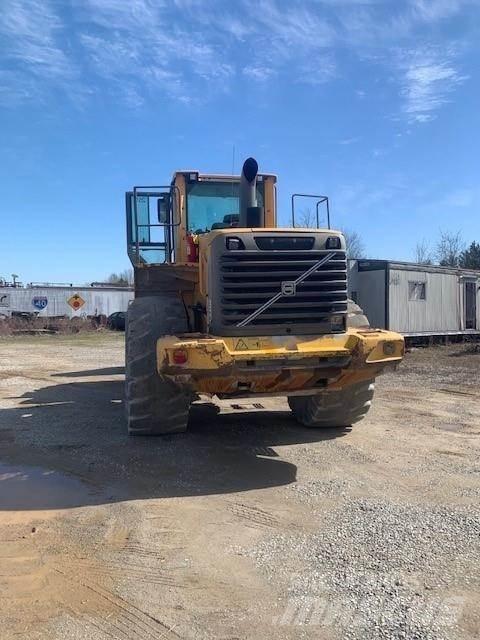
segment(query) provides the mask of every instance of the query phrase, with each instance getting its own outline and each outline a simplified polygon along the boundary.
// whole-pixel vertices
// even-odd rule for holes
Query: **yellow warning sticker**
[[[257,339],[241,338],[234,344],[234,349],[237,351],[244,351],[257,350],[261,348],[260,341]]]
[[[67,302],[75,311],[79,309],[85,304],[85,300],[78,294],[74,294],[74,295],[70,297],[67,301]]]

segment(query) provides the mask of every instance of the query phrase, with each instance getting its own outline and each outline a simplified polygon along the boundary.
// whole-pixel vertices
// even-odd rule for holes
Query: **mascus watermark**
[[[398,601],[393,597],[369,596],[348,600],[330,596],[296,596],[289,599],[282,614],[273,618],[272,624],[283,626],[331,626],[347,628],[369,626],[373,624],[381,626],[389,619],[407,627],[425,628],[452,627],[457,623],[462,611],[465,598],[458,596],[434,597],[423,598],[416,595]]]

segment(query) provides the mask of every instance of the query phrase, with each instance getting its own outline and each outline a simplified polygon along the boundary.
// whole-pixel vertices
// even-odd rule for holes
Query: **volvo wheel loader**
[[[329,228],[296,228],[277,227],[276,176],[259,172],[256,160],[246,159],[240,176],[207,175],[194,171],[177,171],[167,186],[138,186],[126,193],[128,253],[134,267],[135,297],[128,310],[126,333],[126,408],[129,434],[152,435],[183,432],[187,427],[190,404],[201,395],[234,398],[271,395],[286,396],[296,420],[309,427],[334,427],[350,425],[362,419],[371,405],[375,377],[387,367],[399,363],[405,351],[402,337],[396,333],[370,328],[360,308],[347,298],[347,261],[344,235]]]

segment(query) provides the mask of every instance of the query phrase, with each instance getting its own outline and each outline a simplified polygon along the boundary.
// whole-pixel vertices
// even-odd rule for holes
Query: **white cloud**
[[[13,81],[11,88],[11,99],[13,103],[22,98],[27,99],[44,97],[44,82],[64,82],[68,80],[73,92],[77,91],[76,80],[76,66],[61,43],[63,25],[48,1],[31,0],[27,3],[17,0],[4,0],[0,17],[0,31],[4,51],[3,76],[4,81],[10,77]],[[8,94],[4,93],[4,99]]]
[[[149,97],[158,92],[185,104],[202,99],[209,93],[198,86],[203,80],[216,88],[232,75],[233,67],[226,61],[222,60],[218,48],[200,34],[188,32],[173,21],[168,22],[162,12],[162,3],[152,5],[142,0],[119,5],[112,0],[89,0],[92,20],[97,26],[96,36],[84,32],[79,36],[86,62],[100,79],[107,80],[113,92],[123,96],[129,106],[141,106]],[[113,30],[106,26],[114,24],[117,28]]]
[[[240,41],[246,40],[248,36],[252,34],[255,30],[254,26],[248,21],[242,20],[239,18],[234,17],[230,15],[225,15],[220,18],[219,28]]]
[[[445,207],[461,208],[473,206],[476,200],[478,190],[467,188],[461,188],[463,189],[458,189],[452,192],[445,197]]]
[[[267,45],[271,51],[272,57],[279,55],[281,59],[290,58],[294,60],[298,56],[307,52],[311,54],[333,46],[336,40],[336,32],[334,28],[321,13],[313,8],[308,8],[305,3],[279,3],[275,0],[246,0],[249,11],[256,21],[256,30],[255,39],[259,41],[261,47]]]
[[[110,30],[111,29],[130,31],[136,28],[138,37],[141,38],[143,29],[148,29],[157,21],[159,9],[163,7],[163,2],[159,2],[152,3],[147,0],[129,0],[124,2],[117,0],[82,0],[78,1],[76,16],[83,16],[85,20]]]
[[[46,1],[32,0],[27,4],[21,0],[4,0],[0,17],[0,31],[8,38],[28,39],[38,43],[43,41],[47,44],[51,42],[54,31],[61,27],[61,23],[54,13],[50,4]]]
[[[337,73],[334,50],[337,37],[336,30],[314,3],[294,1],[288,4],[277,0],[244,0],[242,9],[254,18],[241,22],[249,27],[237,31],[237,23],[232,21],[231,17],[227,18],[213,14],[211,25],[226,30],[238,40],[245,43],[251,53],[251,62],[243,67],[243,73],[259,81],[275,81],[282,76],[292,82],[310,85],[320,85],[334,78]]]
[[[343,139],[338,142],[340,143],[338,144],[347,146],[348,145],[354,144],[360,141],[362,139],[359,137],[351,137],[349,138]]]
[[[441,56],[440,46],[411,50],[419,29],[433,29],[433,23],[454,16],[462,9],[474,6],[475,0],[406,0],[401,6],[393,0],[225,0],[209,0],[207,11],[204,0],[72,0],[70,5],[54,0],[4,0],[0,17],[0,47],[5,61],[0,70],[0,92],[4,101],[14,102],[46,97],[49,91],[63,90],[76,101],[89,94],[109,94],[135,109],[162,95],[183,103],[195,103],[232,89],[234,77],[247,77],[259,83],[285,82],[309,85],[311,90],[344,75],[343,61],[349,58],[361,60],[367,72],[372,69],[394,75],[393,81],[399,84],[404,113],[410,122],[425,122],[431,119],[465,77],[460,73],[457,56],[449,52],[447,41]],[[354,93],[359,99],[366,96],[364,87]]]
[[[37,96],[37,86],[33,79],[18,74],[12,71],[0,71],[0,104],[6,106],[15,106],[31,100]]]
[[[297,82],[300,82],[314,86],[323,84],[333,79],[337,74],[337,66],[333,55],[329,54],[318,54],[312,59],[304,63],[299,69],[300,73]]]
[[[449,17],[460,11],[463,5],[468,4],[463,0],[410,0],[410,4],[415,16],[426,21],[435,21]]]
[[[259,82],[264,82],[272,78],[272,76],[277,75],[275,70],[266,66],[247,66],[243,68],[242,73],[247,76]]]
[[[135,87],[131,85],[127,85],[123,87],[121,95],[123,100],[125,104],[133,109],[141,108],[144,104],[144,99]]]
[[[401,94],[404,100],[403,110],[411,122],[425,123],[435,118],[437,110],[444,104],[449,101],[449,96],[456,87],[467,78],[459,72],[455,65],[455,53],[451,50],[442,51],[436,48],[425,47],[403,52],[399,64],[399,69],[402,74],[402,83]]]
[[[211,90],[224,91],[230,86],[229,81],[238,71],[258,82],[270,81],[281,74],[292,73],[297,81],[312,84],[324,83],[335,75],[336,69],[332,54],[325,51],[333,44],[335,32],[318,14],[300,5],[287,9],[275,0],[242,0],[234,11],[227,3],[214,2],[209,12],[200,11],[196,0],[175,0],[174,5],[178,11],[172,15],[172,3],[151,4],[146,0],[136,0],[132,3],[118,3],[114,0],[88,0],[88,11],[83,11],[84,19],[88,18],[96,26],[97,34],[84,33],[80,36],[87,62],[99,76],[116,84],[118,92],[126,77],[130,77],[132,83],[146,83],[150,91],[154,87],[183,102],[203,99]],[[249,61],[239,69],[238,48],[234,43],[240,43],[248,50],[254,51]],[[199,88],[194,86],[202,81],[206,82]],[[133,90],[127,82],[128,94]]]

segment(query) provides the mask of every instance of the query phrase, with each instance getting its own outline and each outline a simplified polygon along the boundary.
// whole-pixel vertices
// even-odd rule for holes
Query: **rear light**
[[[186,350],[184,349],[175,349],[173,353],[173,360],[174,364],[180,365],[185,364],[188,360],[188,354]]]

